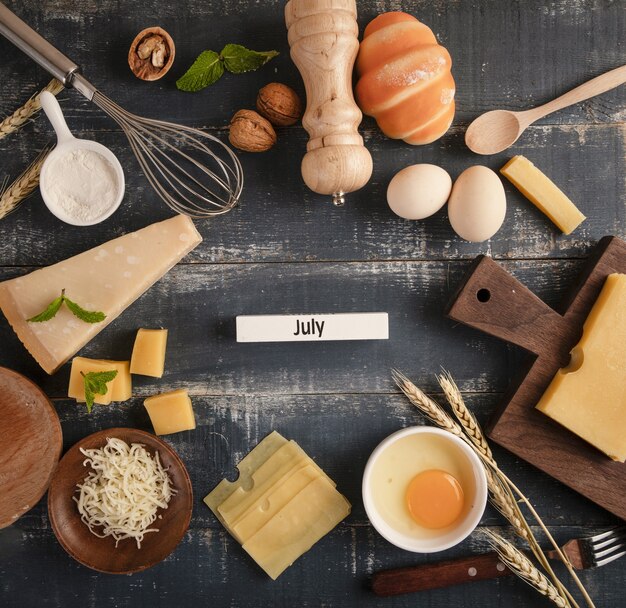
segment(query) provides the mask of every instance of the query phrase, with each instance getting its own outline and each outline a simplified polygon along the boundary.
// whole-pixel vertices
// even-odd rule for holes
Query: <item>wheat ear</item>
[[[568,605],[566,600],[559,591],[548,579],[545,575],[538,570],[525,554],[518,550],[515,546],[498,534],[489,529],[485,529],[481,531],[486,537],[489,543],[499,555],[502,561],[519,577],[533,587],[540,593],[549,599],[560,608],[564,608]]]
[[[0,139],[16,131],[32,118],[41,108],[40,99],[40,92],[31,97],[25,104],[16,110],[9,116],[0,122]],[[50,91],[53,95],[57,95],[64,87],[62,83],[56,79],[52,79],[42,91]]]
[[[51,148],[46,146],[38,155],[22,174],[7,187],[0,188],[0,219],[2,219],[16,209],[38,186],[41,167],[47,156]]]
[[[439,404],[429,397],[409,380],[406,376],[396,369],[392,369],[392,375],[394,380],[400,389],[413,405],[414,405],[427,417],[438,426],[450,432],[460,438],[464,438],[464,434],[460,426],[453,419]]]
[[[449,372],[444,371],[442,374],[438,375],[437,379],[457,419],[474,445],[493,466],[495,463],[491,450],[481,428],[472,412],[466,407],[461,393]]]
[[[499,468],[493,457],[487,458],[484,450],[479,449],[465,431],[463,424],[466,416],[462,416],[459,420],[463,428],[459,426],[439,404],[426,395],[405,376],[396,370],[391,370],[396,383],[411,402],[434,423],[462,439],[473,448],[482,461],[487,475],[491,502],[509,521],[517,534],[527,541],[537,559],[549,574],[557,588],[561,591],[567,606],[580,607],[569,591],[563,585],[554,572],[548,560],[533,534],[513,494],[514,491],[527,506],[566,566],[590,608],[594,608],[594,604],[573,569],[568,559],[562,552],[539,516],[528,500],[521,492]],[[482,440],[486,443],[482,430],[473,416],[465,406],[459,390],[454,382],[448,386],[455,401],[462,403],[467,413],[471,416],[477,431],[482,436]]]
[[[493,457],[485,436],[479,424],[472,413],[465,404],[461,392],[449,373],[445,372],[437,377],[443,391],[465,433],[485,462],[485,470],[492,468],[509,500],[501,500],[495,495],[490,484],[492,503],[510,522],[518,534],[528,542],[535,556],[550,575],[556,586],[576,605],[575,601],[571,595],[556,576],[544,552],[539,545],[521,511],[513,493],[525,504],[560,557],[589,606],[594,607],[593,602],[573,568],[570,561],[560,548],[530,502],[517,486],[501,471]]]

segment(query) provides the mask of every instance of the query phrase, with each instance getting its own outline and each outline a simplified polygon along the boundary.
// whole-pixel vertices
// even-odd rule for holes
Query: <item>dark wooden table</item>
[[[591,246],[604,234],[626,234],[626,88],[618,89],[540,121],[507,154],[477,158],[462,144],[465,127],[475,115],[495,107],[516,109],[539,103],[626,61],[626,2],[622,0],[474,0],[360,1],[361,27],[380,11],[403,8],[429,24],[453,55],[459,109],[452,130],[436,144],[418,148],[385,139],[368,118],[361,129],[376,164],[372,181],[340,210],[303,187],[298,169],[307,136],[300,126],[280,130],[277,147],[265,154],[241,156],[247,180],[241,207],[223,217],[196,223],[205,241],[80,353],[89,357],[126,358],[138,326],[169,327],[168,370],[161,381],[135,377],[135,397],[127,403],[96,408],[92,415],[66,398],[69,365],[49,378],[28,355],[4,319],[0,319],[0,362],[36,380],[53,399],[63,425],[65,448],[91,432],[117,425],[152,430],[141,399],[157,391],[185,386],[192,394],[198,429],[166,437],[188,466],[196,495],[191,527],[177,550],[159,566],[130,577],[102,575],[82,567],[65,554],[50,529],[44,500],[0,536],[0,607],[71,606],[389,606],[541,606],[549,603],[514,577],[382,601],[367,590],[368,575],[376,570],[483,552],[487,547],[474,537],[440,556],[417,556],[392,547],[375,532],[366,518],[359,491],[364,462],[375,445],[392,431],[424,422],[393,386],[389,369],[397,366],[427,390],[436,391],[435,373],[443,366],[451,371],[481,420],[487,420],[527,354],[443,318],[443,308],[475,254],[489,253],[549,303],[555,304],[574,279]],[[233,111],[252,107],[259,87],[274,80],[304,88],[289,57],[280,1],[224,0],[127,0],[26,0],[7,4],[79,63],[94,83],[133,112],[209,128],[222,135]],[[201,499],[224,475],[233,478],[234,464],[273,428],[298,441],[330,475],[353,504],[352,514],[277,580],[270,581],[217,522]],[[416,162],[440,163],[454,177],[471,164],[483,163],[497,170],[514,153],[525,154],[561,185],[589,218],[572,236],[565,237],[507,183],[508,213],[503,229],[489,243],[469,244],[454,236],[444,211],[423,222],[406,222],[392,215],[385,202],[385,188],[394,171]],[[50,216],[37,194],[0,224],[0,279],[15,277],[171,215],[147,184],[119,128],[73,91],[59,95],[70,126],[80,136],[93,138],[112,148],[125,166],[128,192],[118,213],[97,227],[74,228]],[[391,338],[388,342],[242,345],[235,343],[234,318],[238,313],[388,311]],[[502,450],[495,450],[502,467],[527,493],[558,539],[595,532],[617,523],[607,512]],[[278,49],[281,56],[256,73],[225,77],[213,87],[195,95],[177,91],[174,82],[202,49],[218,49],[232,41],[260,50]],[[177,43],[177,61],[165,80],[150,84],[134,79],[126,64],[127,49],[137,31],[151,25],[166,27]],[[50,78],[7,42],[0,39],[1,114],[10,113]],[[0,143],[0,175],[16,176],[52,136],[48,122],[41,118]],[[624,606],[624,560],[581,575],[598,606]],[[489,509],[482,522],[510,533],[499,516]]]

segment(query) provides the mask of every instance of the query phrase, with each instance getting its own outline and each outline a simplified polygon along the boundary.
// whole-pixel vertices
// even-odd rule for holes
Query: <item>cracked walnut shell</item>
[[[173,63],[175,52],[175,45],[170,35],[160,27],[151,27],[143,30],[136,36],[131,45],[128,56],[128,62],[131,70],[135,76],[143,80],[150,81],[158,80],[168,72]]]
[[[254,111],[250,110],[239,110],[232,118],[230,123],[229,140],[232,145],[241,150],[251,152],[261,152],[269,150],[276,142],[276,134],[270,122]]]
[[[302,102],[295,91],[286,85],[279,83],[270,83],[262,88],[259,92],[257,97],[256,104],[258,111],[275,126],[287,126],[295,124],[301,117],[303,112]]]

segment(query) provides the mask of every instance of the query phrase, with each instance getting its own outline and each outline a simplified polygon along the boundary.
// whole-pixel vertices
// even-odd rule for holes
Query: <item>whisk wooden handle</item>
[[[352,89],[352,71],[358,48],[358,31],[355,0],[290,0],[285,7],[285,16],[292,58],[302,75],[306,91],[307,105],[303,120],[303,125],[310,137],[302,164],[303,179],[310,189],[320,194],[333,195],[333,201],[337,204],[343,204],[343,194],[359,189],[366,184],[372,174],[372,160],[357,130],[363,116],[354,100]]]

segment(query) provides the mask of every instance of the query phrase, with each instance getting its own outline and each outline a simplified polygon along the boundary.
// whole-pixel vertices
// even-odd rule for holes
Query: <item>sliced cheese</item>
[[[274,580],[299,557],[330,531],[350,513],[351,505],[333,486],[326,478],[320,477],[311,482],[302,490],[242,546],[267,574]]]
[[[204,498],[204,502],[213,512],[223,525],[226,525],[218,510],[218,508],[236,489],[243,486],[249,488],[253,486],[252,476],[256,470],[284,445],[289,441],[275,431],[266,437],[252,450],[241,460],[237,466],[239,473],[237,480],[234,482],[224,479]]]
[[[86,402],[83,374],[87,374],[93,372],[104,372],[117,369],[109,363],[100,360],[96,360],[80,357],[75,357],[72,361],[68,392],[68,397],[76,399],[79,402]],[[113,399],[113,390],[115,379],[107,384],[107,391],[104,395],[98,394],[94,394],[94,403],[102,405],[109,405]]]
[[[256,502],[251,505],[230,527],[231,534],[242,544],[250,538],[305,487],[314,480],[322,476],[319,469],[309,464],[295,471],[282,482],[270,490]]]
[[[140,328],[137,333],[135,340],[131,358],[130,370],[132,374],[136,374],[160,378],[163,376],[168,332],[168,329],[148,329]]]
[[[196,428],[195,418],[191,401],[185,388],[163,393],[145,399],[144,404],[152,423],[154,430],[157,435],[162,435],[175,433]]]
[[[608,278],[584,325],[582,338],[572,352],[571,364],[566,368],[559,370],[536,407],[542,412],[602,451],[615,461],[626,462],[626,274],[611,274]]]
[[[350,512],[350,504],[335,488],[335,484],[294,441],[288,441],[277,432],[273,432],[256,446],[238,465],[239,477],[234,483],[224,479],[204,500],[221,522],[268,574],[275,579],[282,571],[330,530]]]
[[[180,215],[118,238],[54,265],[34,271],[24,276],[0,283],[0,308],[24,345],[47,373],[53,373],[118,316],[202,240],[189,217]],[[104,312],[107,318],[100,323],[90,324],[79,320],[63,305],[53,319],[42,323],[30,323],[26,320],[43,311],[49,303],[60,295],[62,288],[70,299],[87,309]]]
[[[240,486],[217,508],[226,525],[231,526],[251,505],[267,496],[267,493],[288,476],[296,469],[308,465],[318,468],[315,464],[296,442],[290,441],[269,458],[251,477],[252,487]],[[319,470],[319,474],[323,475],[323,471]]]
[[[519,155],[513,158],[499,171],[506,177],[536,206],[545,214],[566,234],[570,234],[586,218],[566,195],[544,174],[531,162],[523,156]]]

